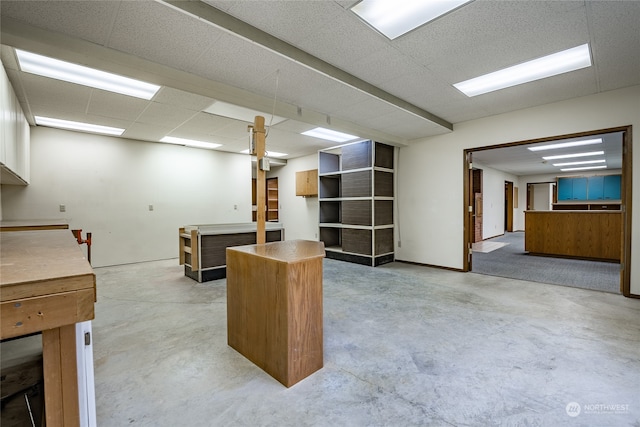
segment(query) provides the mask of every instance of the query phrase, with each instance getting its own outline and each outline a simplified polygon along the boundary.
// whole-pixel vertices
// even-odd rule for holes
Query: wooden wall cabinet
[[[319,201],[319,238],[325,245],[327,257],[372,266],[380,265],[394,260],[394,147],[373,141],[362,141],[319,151],[318,189]]]
[[[296,196],[311,197],[318,196],[318,169],[314,169],[312,170],[302,171],[296,172]]]

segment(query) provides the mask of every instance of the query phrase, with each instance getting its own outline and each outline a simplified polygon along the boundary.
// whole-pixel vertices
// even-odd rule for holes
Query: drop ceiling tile
[[[396,46],[402,51],[437,74],[442,82],[454,83],[502,68],[582,44],[589,40],[587,22],[584,7],[558,9],[557,2],[473,2],[415,31],[397,41]]]
[[[149,1],[122,1],[109,40],[108,47],[129,53],[142,58],[182,70],[188,70],[190,63],[202,54],[209,44],[215,43],[220,34],[214,28],[200,20],[194,18],[169,7],[161,2]]]
[[[166,104],[162,104],[155,102],[151,102],[144,111],[140,114],[136,120],[138,122],[148,124],[174,128],[179,126],[197,114],[196,112],[175,106]]]
[[[233,120],[229,123],[213,132],[213,135],[216,136],[228,138],[234,138],[238,139],[245,138],[248,142],[248,123],[246,122]]]
[[[344,67],[351,62],[365,58],[378,51],[385,50],[390,44],[388,39],[361,22],[354,13],[341,9],[332,19],[331,25],[319,31],[307,38],[299,42],[299,47],[315,56],[340,68]]]
[[[591,26],[593,34],[591,47],[594,63],[597,64],[600,89],[607,91],[638,84],[638,76],[640,76],[640,32],[637,25],[640,21],[640,2],[588,2],[587,7],[591,21]],[[616,26],[622,28],[635,28],[637,31],[612,31],[608,29]]]
[[[163,137],[169,134],[173,129],[172,127],[159,125],[155,125],[136,122],[128,126],[122,137],[126,138],[158,142]]]
[[[26,94],[31,104],[58,106],[61,110],[70,111],[85,112],[90,98],[91,88],[84,86],[70,83],[26,73],[22,73],[20,78]]]
[[[193,64],[190,71],[200,76],[237,87],[254,88],[262,81],[267,80],[265,90],[271,97],[275,93],[276,83],[276,71],[287,66],[291,61],[273,53],[258,45],[252,43],[248,44],[243,40],[235,36],[224,34],[215,43],[211,43],[208,48]]]
[[[253,26],[297,47],[299,42],[312,36],[320,34],[332,26],[333,20],[340,9],[333,1],[291,1],[273,0],[271,1],[236,1],[232,2],[206,1],[210,4]]]
[[[99,90],[92,90],[87,110],[89,114],[126,120],[133,121],[145,110],[151,101],[110,92]]]
[[[218,131],[234,122],[235,120],[224,117],[213,115],[208,113],[200,112],[195,115],[183,124],[179,129],[189,128],[195,132],[209,135],[213,135]],[[245,128],[246,130],[246,123]]]
[[[31,107],[34,115],[55,118],[59,119],[100,125],[126,129],[131,124],[131,120],[124,120],[88,114],[83,112],[66,110],[57,106],[49,105],[32,104]]]
[[[105,44],[109,35],[111,25],[120,5],[120,1],[21,1],[3,0],[0,4],[1,16],[10,17],[29,24],[64,34],[70,35],[99,44]]]
[[[188,110],[197,111],[201,111],[211,105],[215,100],[211,98],[204,96],[180,90],[165,86],[164,85],[154,97],[153,101],[158,103],[174,105]]]

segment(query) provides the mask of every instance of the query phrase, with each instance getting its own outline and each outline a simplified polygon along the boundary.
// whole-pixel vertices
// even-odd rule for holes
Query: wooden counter
[[[525,211],[525,250],[533,254],[553,255],[620,262],[622,250],[622,212],[618,211]]]
[[[95,275],[70,230],[49,230],[45,231],[25,231],[0,233],[0,259],[2,272],[0,282],[1,340],[42,331],[45,392],[46,423],[48,427],[62,426],[78,426],[80,422],[78,394],[78,379],[76,353],[76,332],[75,323],[93,319],[96,294]]]
[[[0,231],[4,232],[7,231],[29,231],[46,230],[65,229],[69,229],[69,226],[66,220],[8,220],[6,221],[0,221]]]
[[[228,224],[190,225],[179,229],[179,259],[180,265],[184,265],[185,275],[199,282],[203,282],[220,279],[226,277],[226,247],[256,244],[256,233],[257,227],[256,223],[235,223]],[[280,241],[284,239],[284,230],[281,224],[267,222],[266,227],[266,242]]]
[[[323,367],[322,259],[325,255],[323,242],[297,240],[227,248],[227,298],[228,344],[287,387],[291,386]]]

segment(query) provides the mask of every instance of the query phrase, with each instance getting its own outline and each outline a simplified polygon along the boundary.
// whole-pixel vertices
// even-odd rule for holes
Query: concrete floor
[[[327,259],[324,264],[324,368],[288,389],[226,345],[226,284],[225,279],[201,284],[185,277],[177,259],[97,269],[98,300],[93,330],[98,424],[102,427],[131,425],[160,426],[472,426],[502,425],[525,426],[640,426],[640,301],[607,293],[394,263],[375,269]]]

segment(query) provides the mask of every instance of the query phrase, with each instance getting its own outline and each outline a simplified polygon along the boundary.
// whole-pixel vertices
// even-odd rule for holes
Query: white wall
[[[483,209],[483,240],[505,234],[505,181],[513,182],[516,187],[518,180],[517,176],[490,168],[477,162],[473,162],[474,168],[483,169],[482,185]],[[519,229],[516,223],[514,214],[514,231]]]
[[[251,222],[251,165],[249,156],[222,152],[94,135],[40,127],[31,129],[31,182],[29,187],[2,185],[2,207],[4,220],[23,219],[68,219],[71,228],[81,228],[85,232],[92,232],[92,266],[102,266],[178,257],[178,227],[191,224]],[[66,206],[65,214],[58,211],[61,204]],[[149,211],[149,205],[153,205],[153,211]]]
[[[463,153],[464,149],[629,125],[640,130],[640,85],[627,88],[466,122],[454,126],[454,132],[417,141],[399,150],[399,217],[402,235],[395,239],[402,239],[402,246],[396,249],[396,259],[460,269],[464,266],[464,212],[463,179],[465,175]],[[632,266],[640,266],[640,208],[633,210],[632,245]],[[637,166],[633,171],[633,198],[636,204],[640,203],[640,170]],[[640,295],[640,268],[631,269],[631,293]],[[633,150],[633,163],[640,166],[640,150]],[[519,191],[521,198],[526,191]]]
[[[318,168],[318,156],[315,154],[299,158],[289,160],[286,166],[275,169],[269,173],[269,177],[278,176],[280,209],[279,216],[280,221],[285,227],[285,240],[291,240],[301,239],[306,240],[318,240],[318,234],[319,205],[317,197],[303,197],[295,195],[295,178],[296,172]]]
[[[553,184],[549,183],[540,183],[536,184],[532,184],[532,203],[531,210],[542,211],[548,211],[552,210],[553,194]]]

